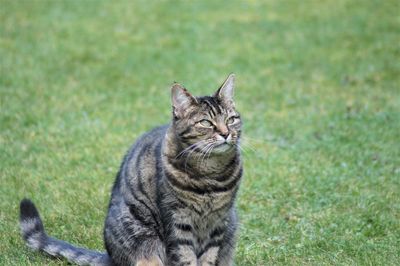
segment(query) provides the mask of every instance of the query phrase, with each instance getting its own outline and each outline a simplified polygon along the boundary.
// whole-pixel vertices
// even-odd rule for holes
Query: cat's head
[[[212,96],[194,97],[182,86],[178,84],[173,85],[171,91],[173,114],[173,126],[176,135],[185,148],[191,148],[204,153],[217,153],[222,154],[236,149],[239,141],[242,124],[240,114],[236,111],[233,97],[234,95],[234,83],[235,77],[232,73]]]

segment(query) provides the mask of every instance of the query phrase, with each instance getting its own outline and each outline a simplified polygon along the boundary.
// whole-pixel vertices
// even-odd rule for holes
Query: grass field
[[[1,68],[0,85],[0,265],[66,265],[63,261],[51,259],[26,248],[18,233],[18,203],[24,197],[30,197],[39,207],[49,234],[82,246],[103,250],[102,227],[113,181],[123,155],[133,141],[147,130],[170,120],[169,86],[174,81],[181,82],[197,95],[210,94],[231,71],[237,74],[237,105],[244,118],[244,148],[245,174],[238,201],[241,224],[235,262],[237,266],[256,265],[396,265],[400,260],[400,22],[399,1],[354,1],[348,0],[300,1],[59,1],[0,0],[0,51]]]

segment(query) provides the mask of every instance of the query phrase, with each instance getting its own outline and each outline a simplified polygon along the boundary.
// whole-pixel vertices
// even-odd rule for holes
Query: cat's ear
[[[234,107],[234,98],[233,100],[234,94],[234,88],[235,76],[232,72],[232,74],[230,74],[221,86],[217,91],[214,96],[221,100],[221,102],[228,106],[230,106]]]
[[[177,83],[174,83],[171,89],[171,96],[173,111],[174,116],[180,118],[182,117],[189,108],[197,103],[197,100],[181,85]]]

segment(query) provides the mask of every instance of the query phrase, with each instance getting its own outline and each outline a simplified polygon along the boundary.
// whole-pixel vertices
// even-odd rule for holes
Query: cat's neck
[[[174,166],[180,170],[189,173],[196,175],[207,176],[218,175],[223,173],[227,167],[227,166],[231,164],[233,160],[239,160],[239,154],[235,146],[226,152],[217,154],[215,153],[209,153],[209,154],[190,152],[191,151],[185,152],[186,146],[179,141],[173,132],[173,130],[169,129],[165,137],[164,144],[163,153]]]

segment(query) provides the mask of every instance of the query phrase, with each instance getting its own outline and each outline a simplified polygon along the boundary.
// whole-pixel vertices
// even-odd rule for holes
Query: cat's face
[[[181,86],[176,83],[172,89],[172,99],[174,119],[173,121],[175,132],[181,142],[185,148],[192,149],[205,154],[214,153],[222,154],[236,149],[239,141],[241,130],[241,121],[239,113],[235,110],[235,106],[233,100],[234,76],[230,75],[217,92],[212,96],[194,97]]]

